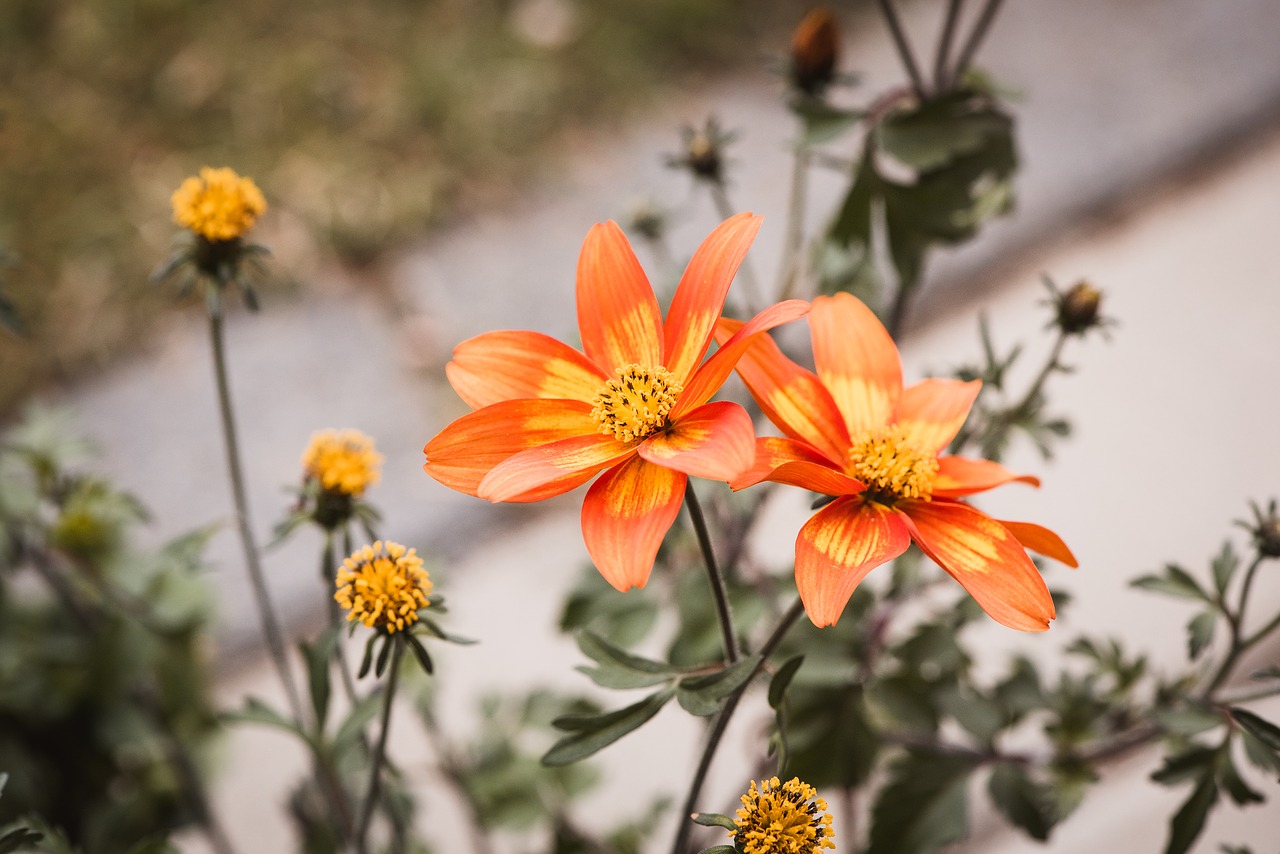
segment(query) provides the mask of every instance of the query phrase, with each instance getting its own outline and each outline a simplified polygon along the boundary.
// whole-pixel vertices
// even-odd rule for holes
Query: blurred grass
[[[172,305],[172,294],[147,284],[147,272],[167,254],[173,231],[168,196],[183,178],[205,165],[229,165],[259,182],[273,207],[257,236],[284,257],[275,267],[296,270],[321,258],[361,267],[445,218],[469,199],[496,197],[533,167],[565,129],[609,120],[689,75],[759,61],[764,31],[780,53],[802,3],[759,0],[245,0],[2,0],[0,8],[0,244],[14,262],[0,273],[0,290],[14,302],[28,332],[21,340],[0,329],[0,413],[8,412],[33,389],[83,374],[139,342]]]

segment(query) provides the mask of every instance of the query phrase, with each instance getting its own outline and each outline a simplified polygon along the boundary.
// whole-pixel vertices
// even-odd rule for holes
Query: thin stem
[[[895,9],[892,4],[891,0],[879,0],[879,4],[889,27],[897,51],[907,72],[917,96],[924,97],[925,93],[924,81]]]
[[[251,529],[226,366],[222,311],[216,290],[211,290],[209,302],[210,330],[220,414],[238,529],[243,551],[269,650],[286,694],[294,719],[301,724],[303,717],[300,696],[290,670],[281,629],[272,605],[259,558],[259,552]]]
[[[934,85],[936,90],[944,90],[947,84],[947,66],[954,38],[957,23],[965,0],[949,0],[948,6],[935,57],[934,70]]]
[[[692,485],[686,485],[685,494],[685,503],[701,549],[721,630],[726,660],[731,664],[737,662],[740,657],[727,591],[723,576],[716,562],[713,546],[703,513]]]
[[[954,68],[949,76],[948,84],[953,85],[960,79],[968,68],[982,43],[986,37],[993,22],[1004,0],[988,0],[961,51],[958,59]]]
[[[399,638],[393,636],[389,642],[394,643],[387,686],[385,690],[379,737],[372,759],[369,784],[362,808],[356,836],[356,847],[359,854],[366,854],[368,847],[367,839],[375,804],[378,799],[381,771],[384,763],[389,730],[389,726],[395,691],[398,683],[398,677],[403,646]]]
[[[752,673],[727,699],[708,734],[708,738],[679,815],[680,821],[677,835],[670,854],[685,854],[694,824],[687,819],[695,810],[712,761],[729,723],[742,697],[757,674],[762,671],[769,657],[804,611],[803,603],[798,597],[781,619],[759,651],[760,659]]]
[[[331,626],[336,630],[334,654],[346,698],[354,708],[358,700],[354,679],[345,654],[345,634],[342,629],[344,621],[340,607],[332,595],[336,562],[334,545],[335,534],[333,530],[326,530],[320,568],[324,589],[330,594],[326,598]]]
[[[1067,333],[1060,331],[1047,361],[1024,395],[1011,411],[1019,414],[1026,413],[1040,394],[1049,377],[1062,366],[1059,361],[1068,337]]]
[[[807,177],[809,166],[809,146],[802,141],[796,148],[792,171],[786,235],[781,273],[781,284],[778,297],[779,301],[791,298],[805,277],[805,255],[803,251],[804,219],[807,191]]]
[[[746,292],[741,298],[743,311],[748,317],[754,315],[762,305],[762,291],[749,258],[744,258],[738,270],[738,275],[742,282],[741,290]],[[726,190],[722,182],[714,181],[709,184],[712,198],[718,214],[722,220],[727,220],[737,213],[730,201]]]
[[[910,298],[916,287],[900,281],[894,303],[892,307],[887,329],[891,337],[898,340],[905,326],[907,313],[909,308]]]
[[[1253,579],[1264,558],[1260,553],[1254,559],[1247,569],[1241,589],[1238,606],[1234,615],[1226,611],[1231,632],[1231,641],[1228,653],[1203,691],[1201,696],[1208,698],[1227,681],[1242,655],[1280,626],[1280,614],[1254,633],[1246,637],[1243,633],[1245,610]]]

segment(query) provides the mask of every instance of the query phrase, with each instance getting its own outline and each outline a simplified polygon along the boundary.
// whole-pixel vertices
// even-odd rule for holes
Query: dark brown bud
[[[666,161],[670,167],[688,169],[696,178],[720,185],[724,182],[724,148],[733,138],[733,133],[722,131],[716,119],[713,117],[708,119],[703,128],[685,127],[684,132],[684,150],[679,156],[669,156]]]
[[[1273,498],[1265,509],[1256,503],[1251,502],[1254,518],[1253,524],[1242,521],[1236,523],[1250,532],[1259,555],[1269,558],[1280,558],[1280,516],[1277,512],[1277,503]]]
[[[1073,286],[1062,296],[1059,308],[1059,326],[1066,334],[1081,334],[1100,323],[1100,305],[1102,296],[1101,292],[1086,281],[1082,280]]]
[[[834,14],[828,7],[818,7],[809,12],[794,31],[791,42],[791,81],[796,88],[810,95],[820,95],[833,80],[839,55],[839,28]]]

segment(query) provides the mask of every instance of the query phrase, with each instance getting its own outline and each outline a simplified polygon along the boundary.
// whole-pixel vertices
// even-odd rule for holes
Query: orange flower
[[[960,499],[1015,480],[1039,486],[1036,477],[1016,475],[994,461],[939,455],[959,431],[979,391],[980,383],[930,378],[904,390],[898,351],[891,337],[872,312],[856,298],[844,293],[815,299],[809,316],[816,374],[790,361],[766,335],[755,340],[736,366],[757,402],[786,438],[759,438],[755,466],[732,483],[735,490],[766,480],[798,486],[836,497],[803,526],[796,541],[795,578],[808,615],[818,627],[835,624],[858,583],[875,567],[902,554],[914,539],[922,551],[958,581],[994,620],[1021,631],[1044,631],[1056,611],[1043,579],[1024,551],[1026,547],[1075,567],[1075,558],[1057,534],[1036,524],[995,520]],[[718,325],[717,338],[727,339],[740,325],[726,318]]]
[[[445,371],[454,389],[475,411],[456,420],[425,446],[425,472],[452,489],[497,502],[532,502],[565,493],[604,471],[587,492],[580,515],[587,549],[604,578],[620,591],[646,584],[663,537],[678,515],[688,475],[730,481],[752,465],[756,445],[751,419],[743,408],[731,402],[709,402],[752,340],[761,332],[804,315],[809,305],[795,300],[770,307],[744,325],[704,362],[730,284],[759,227],[760,218],[744,212],[719,225],[695,253],[678,286],[664,324],[654,293],[622,230],[613,222],[593,226],[585,239],[577,270],[577,303],[582,352],[537,332],[498,330],[460,343]]]

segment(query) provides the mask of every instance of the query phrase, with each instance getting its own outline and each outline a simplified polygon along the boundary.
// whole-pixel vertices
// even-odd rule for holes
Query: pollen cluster
[[[416,550],[391,541],[379,541],[358,550],[345,560],[336,577],[337,590],[333,598],[348,612],[347,621],[361,621],[365,626],[393,634],[416,621],[418,610],[427,606],[432,583]]]
[[[938,468],[936,454],[918,449],[909,441],[906,430],[898,425],[882,430],[870,431],[854,439],[849,452],[850,474],[867,486],[869,497],[891,499],[930,498]]]
[[[731,833],[736,849],[744,854],[820,854],[822,849],[834,849],[832,822],[825,800],[818,798],[814,788],[794,777],[783,785],[776,776],[758,785],[752,780],[748,793],[740,797],[743,807],[737,811],[736,831]]]
[[[230,168],[218,168],[202,167],[199,176],[186,178],[171,197],[175,223],[212,242],[223,242],[239,238],[251,228],[267,207],[263,194],[250,178],[240,176]]]
[[[667,426],[669,413],[683,388],[666,369],[660,366],[648,368],[633,364],[619,369],[616,378],[609,381],[593,400],[592,417],[598,422],[600,432],[612,435],[620,441],[626,442],[645,437]]]
[[[302,463],[307,477],[318,482],[325,491],[355,497],[362,495],[367,488],[378,481],[382,456],[376,452],[371,438],[357,430],[327,430],[314,433],[302,457]]]

